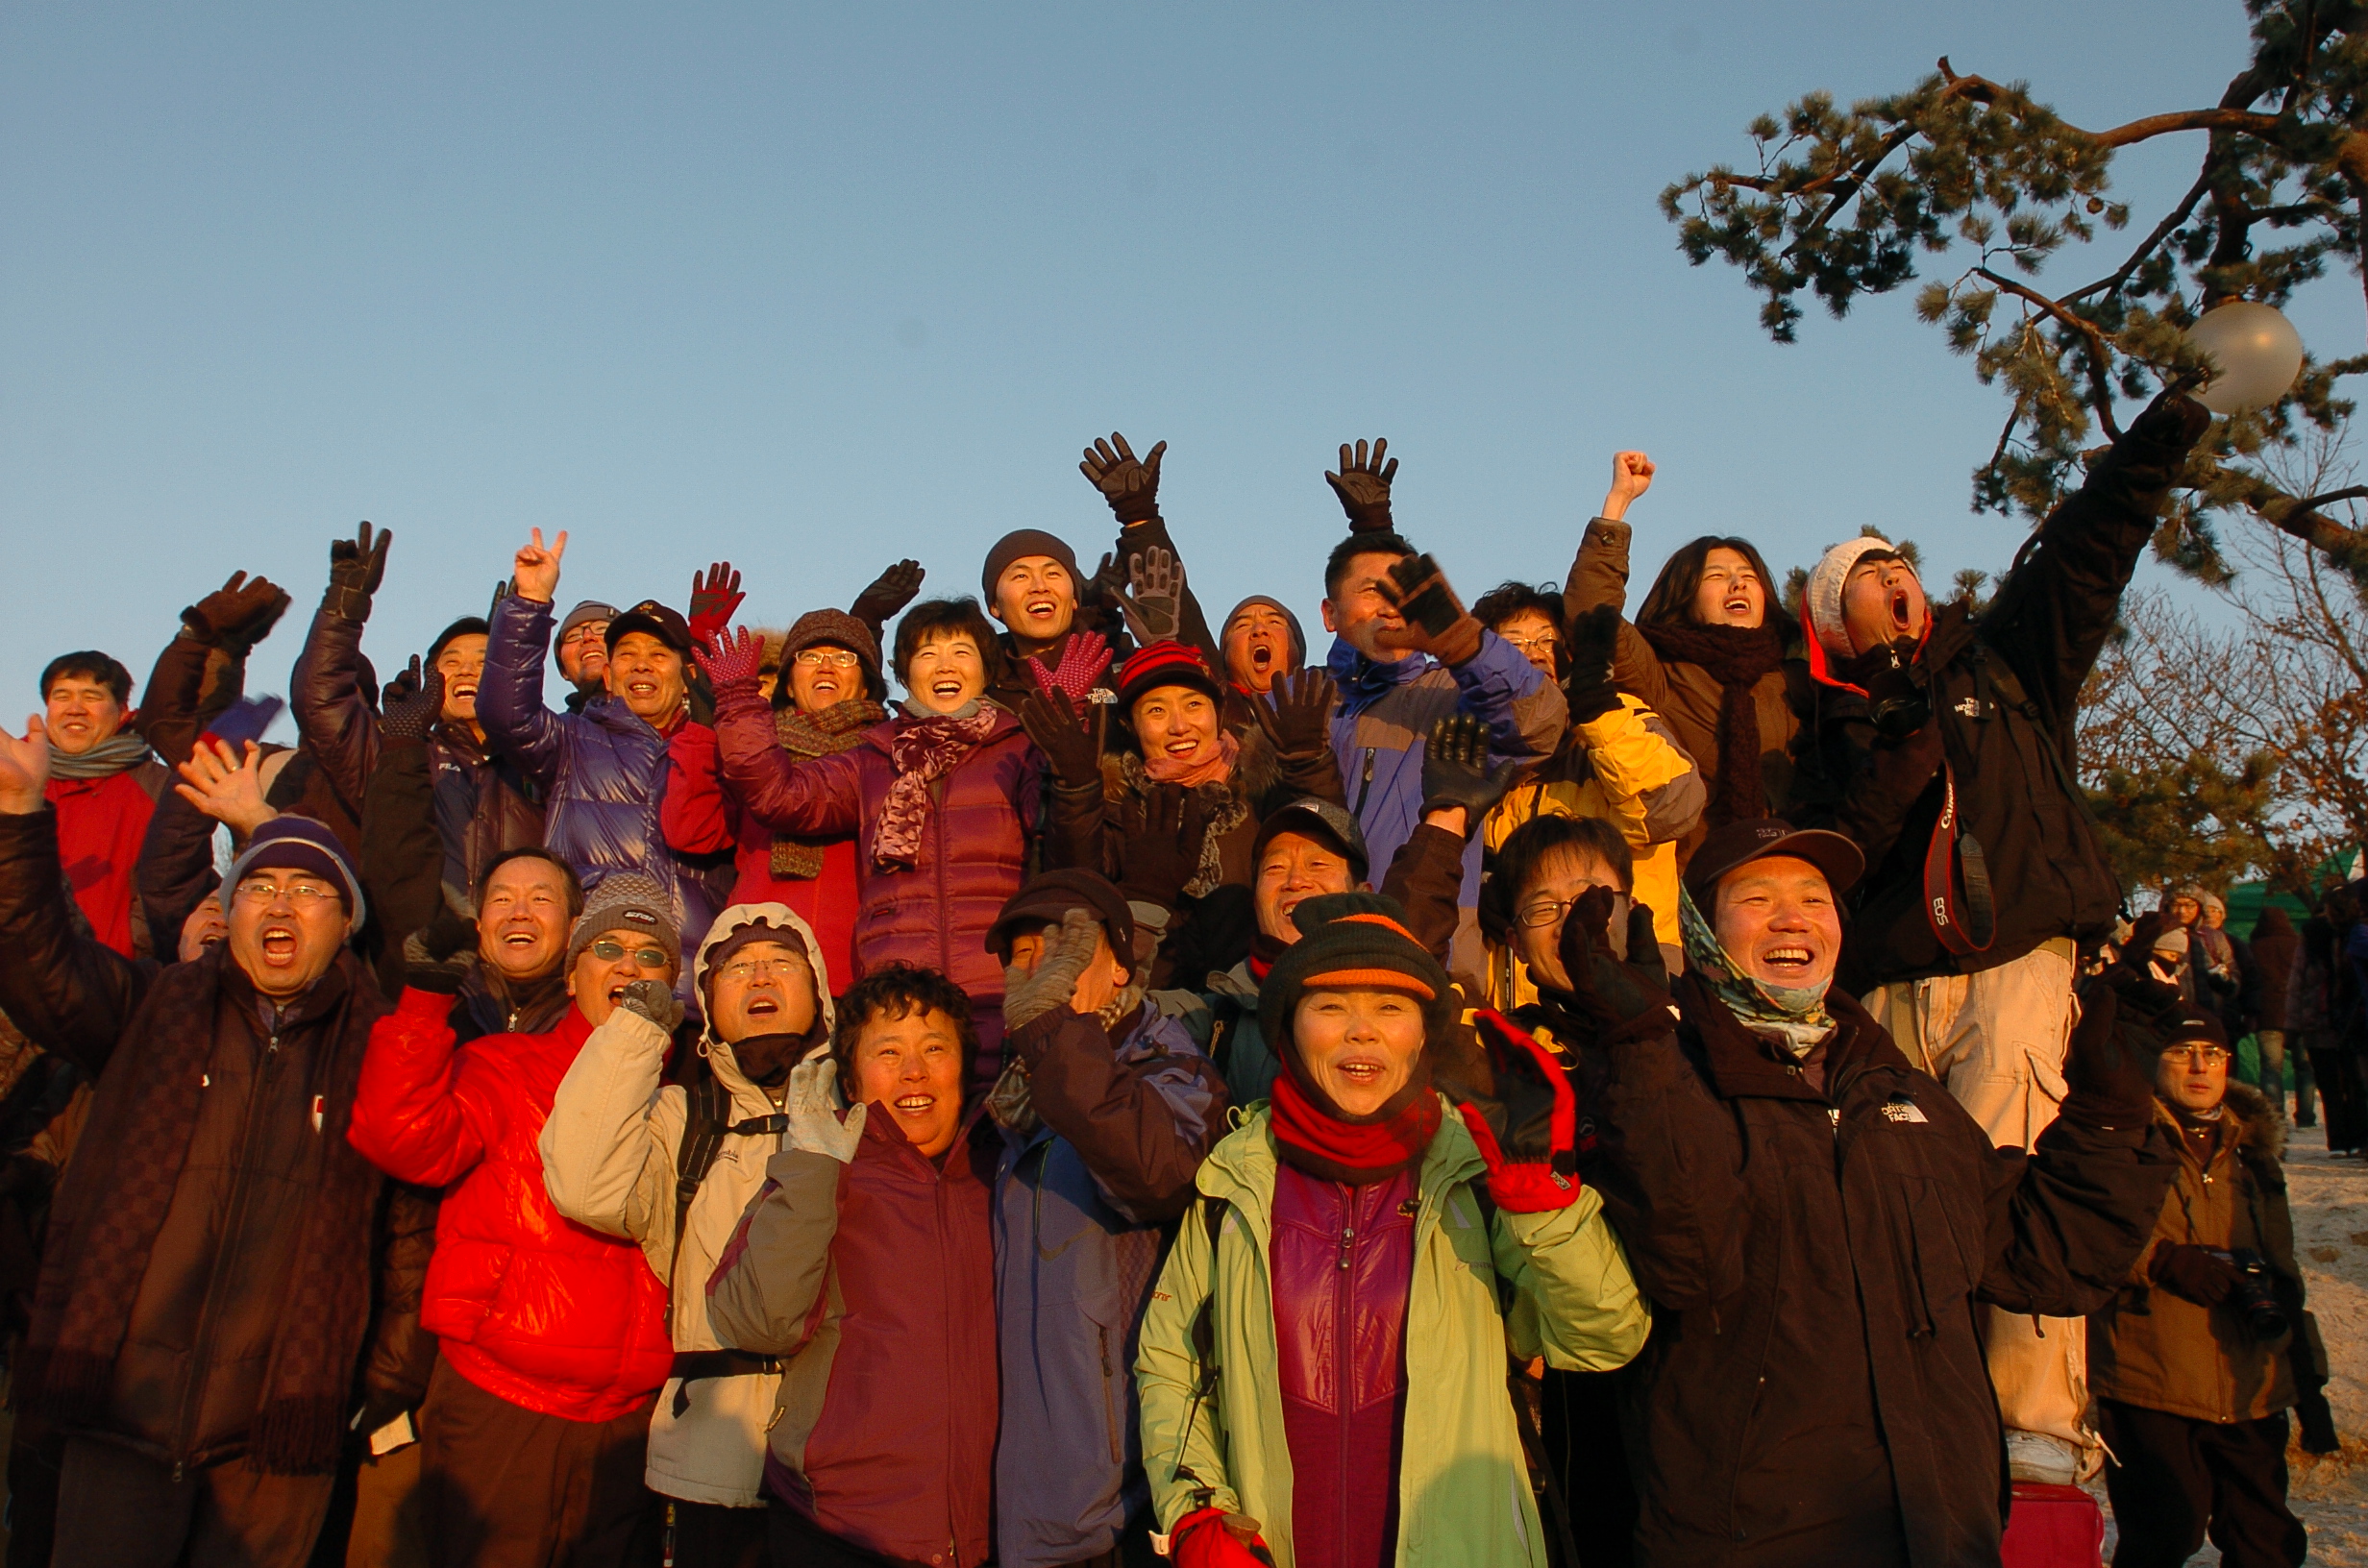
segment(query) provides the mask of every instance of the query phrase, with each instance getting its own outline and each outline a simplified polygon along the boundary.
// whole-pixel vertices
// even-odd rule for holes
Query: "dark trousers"
[[[2112,1568],[2172,1568],[2188,1560],[2208,1534],[2228,1568],[2294,1568],[2306,1557],[2306,1532],[2286,1505],[2288,1417],[2283,1412],[2257,1421],[2230,1424],[2203,1421],[2108,1400],[2100,1402],[2102,1433],[2118,1462],[2107,1465],[2106,1483],[2119,1535]]]
[[[678,1500],[673,1500],[673,1562],[676,1568],[764,1568],[767,1558],[768,1510],[765,1507],[740,1507]]]
[[[777,1499],[769,1499],[766,1512],[768,1523],[768,1561],[772,1568],[907,1568],[905,1562],[864,1550],[826,1531],[801,1512]]]
[[[2354,1052],[2334,1035],[2314,1034],[2308,1051],[2313,1076],[2324,1106],[2327,1146],[2331,1150],[2353,1150],[2368,1144],[2368,1094],[2364,1094]]]
[[[1548,1367],[1543,1372],[1541,1388],[1541,1437],[1548,1465],[1562,1490],[1578,1556],[1577,1568],[1632,1568],[1640,1501],[1628,1468],[1615,1381],[1619,1374],[1565,1372]],[[1555,1559],[1563,1556],[1549,1500],[1542,1500],[1543,1522]]]
[[[654,1499],[643,1484],[648,1431],[654,1399],[607,1422],[580,1422],[531,1411],[485,1392],[439,1360],[419,1415],[422,1515],[431,1559],[442,1568],[623,1568],[655,1561]]]
[[[170,1466],[106,1442],[77,1436],[67,1440],[61,1476],[53,1564],[61,1568],[300,1568],[308,1558],[328,1507],[333,1476],[270,1476],[237,1459],[188,1472],[176,1482]]]

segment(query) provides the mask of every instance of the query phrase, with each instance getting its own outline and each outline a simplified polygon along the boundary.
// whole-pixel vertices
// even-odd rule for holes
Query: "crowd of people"
[[[1320,648],[1280,592],[1207,618],[1157,501],[1164,448],[1097,440],[1080,465],[1118,527],[1093,573],[1064,538],[1023,528],[986,551],[976,595],[925,599],[918,561],[773,633],[741,625],[737,570],[560,607],[565,533],[518,548],[504,587],[380,681],[362,647],[391,536],[339,537],[291,679],[292,747],[245,673],[291,595],[243,572],[190,605],[143,686],[105,651],[55,658],[23,738],[0,734],[0,1137],[9,1139],[0,1247],[12,1394],[9,1563],[464,1565],[1278,1566],[1995,1564],[2080,1517],[2101,1467],[2128,1565],[2182,1562],[2208,1532],[2232,1563],[2299,1563],[2306,1542],[2283,1499],[2289,1412],[2331,1445],[2280,1168],[2286,1065],[2316,1066],[2332,1145],[2368,1149],[2357,907],[2236,943],[2199,890],[2135,920],[2073,780],[2076,701],[2206,410],[2166,394],[2096,460],[1981,606],[1929,600],[1910,559],[1872,533],[1828,550],[1791,607],[1748,539],[1682,544],[1630,611],[1631,522],[1655,468],[1627,451],[1560,587],[1511,581],[1468,602],[1396,523],[1386,442],[1344,446],[1328,479],[1348,526],[1320,567]],[[2230,1077],[2237,1037],[2257,1038],[2266,1094]]]

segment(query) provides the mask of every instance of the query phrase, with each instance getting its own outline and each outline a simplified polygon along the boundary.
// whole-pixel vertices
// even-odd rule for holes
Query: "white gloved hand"
[[[817,1055],[801,1064],[791,1071],[783,1108],[789,1122],[782,1146],[827,1155],[843,1164],[851,1163],[860,1142],[868,1109],[858,1104],[847,1112],[843,1122],[837,1110],[836,1063],[826,1055]]]

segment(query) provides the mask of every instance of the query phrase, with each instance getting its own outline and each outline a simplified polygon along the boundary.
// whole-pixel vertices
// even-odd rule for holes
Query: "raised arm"
[[[1119,525],[1119,534],[1101,578],[1114,578],[1130,631],[1140,644],[1172,639],[1202,650],[1214,670],[1223,669],[1222,658],[1159,508],[1156,496],[1167,444],[1162,440],[1138,460],[1123,435],[1116,432],[1085,449],[1079,470],[1103,497]]]
[[[1140,1224],[1172,1219],[1191,1202],[1196,1170],[1221,1132],[1228,1093],[1213,1066],[1196,1050],[1181,1049],[1143,1062],[1122,1065],[1098,1020],[1059,1007],[1008,1037],[1008,1048],[1029,1074],[1032,1106],[1048,1126],[1073,1145],[1113,1207]]]
[[[838,1221],[838,1193],[844,1165],[828,1153],[785,1147],[768,1162],[766,1180],[746,1210],[706,1286],[709,1327],[727,1347],[768,1356],[789,1356],[802,1348],[819,1325],[817,1307],[827,1278],[830,1251]]]
[[[1666,679],[1656,652],[1625,616],[1625,598],[1629,579],[1632,526],[1624,520],[1629,505],[1648,489],[1656,468],[1641,451],[1615,453],[1613,481],[1600,514],[1589,522],[1565,585],[1565,619],[1574,626],[1582,615],[1608,604],[1619,617],[1615,672],[1619,689],[1640,696],[1649,707],[1662,708],[1667,704]]]
[[[453,995],[413,988],[405,991],[395,1010],[377,1019],[362,1065],[349,1133],[351,1143],[388,1175],[422,1186],[443,1188],[471,1171],[498,1140],[502,1123],[499,1101],[483,1090],[476,1073],[462,1073],[464,1053],[455,1052],[456,1035],[449,1021]]]
[[[567,535],[562,530],[546,549],[539,527],[514,559],[515,591],[503,597],[493,607],[485,664],[478,698],[478,714],[489,747],[510,755],[547,790],[555,785],[564,757],[564,724],[542,704],[543,678],[553,627],[552,595],[555,594]]]
[[[620,1006],[589,1037],[563,1077],[538,1142],[549,1197],[561,1215],[604,1233],[640,1241],[660,1278],[671,1277],[673,1252],[674,1154],[684,1121],[682,1092],[661,1089],[659,1081],[671,1042],[670,1033],[629,1006]]]
[[[713,651],[702,649],[696,655],[714,690],[716,704],[715,735],[727,787],[759,821],[777,831],[822,837],[854,834],[861,826],[861,777],[855,751],[810,759],[796,758],[779,745],[771,709],[756,684],[757,643],[744,627],[729,638],[721,638]]]
[[[59,856],[56,811],[42,797],[48,772],[48,743],[38,719],[34,719],[21,742],[0,730],[0,1009],[35,1043],[73,1061],[94,1078],[103,1070],[156,971],[154,966],[129,960],[94,938],[71,910]],[[160,946],[176,941],[177,929],[156,934]]]
[[[299,735],[352,813],[358,817],[380,747],[378,717],[360,690],[361,640],[376,589],[382,579],[391,533],[364,522],[355,539],[332,542],[330,582],[291,674],[290,701]]]

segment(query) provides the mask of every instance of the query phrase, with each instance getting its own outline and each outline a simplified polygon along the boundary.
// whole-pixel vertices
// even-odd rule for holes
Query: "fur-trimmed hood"
[[[2287,1135],[2286,1124],[2260,1090],[2232,1079],[2227,1086],[2222,1105],[2236,1128],[2235,1152],[2282,1162]],[[2157,1116],[2176,1133],[2183,1126],[2173,1107],[2158,1097]]]

